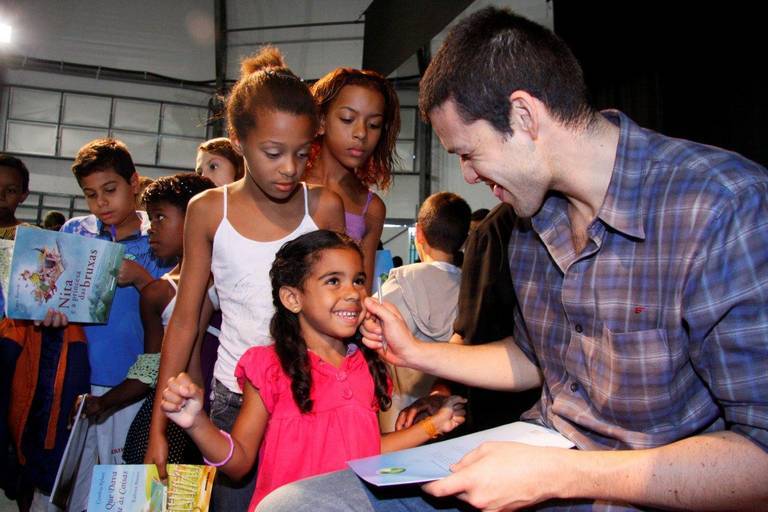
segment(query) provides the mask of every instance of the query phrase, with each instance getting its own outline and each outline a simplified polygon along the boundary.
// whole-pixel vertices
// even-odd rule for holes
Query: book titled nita
[[[17,319],[42,320],[50,308],[63,312],[71,322],[90,323],[107,323],[117,283],[117,276],[124,257],[124,248],[121,244],[64,233],[30,227],[18,227],[11,262],[4,291],[6,317]]]

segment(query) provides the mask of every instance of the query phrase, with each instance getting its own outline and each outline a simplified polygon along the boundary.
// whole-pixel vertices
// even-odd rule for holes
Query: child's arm
[[[207,332],[211,317],[214,311],[214,307],[207,293],[206,294],[199,318],[198,327],[198,332],[187,369],[187,372],[196,384],[205,387],[203,380],[201,361],[201,352],[203,340]]]
[[[136,262],[128,259],[124,259],[120,267],[117,278],[117,282],[119,286],[126,286],[133,285],[140,293],[143,288],[154,280],[154,277],[143,266]]]
[[[365,215],[365,234],[360,244],[364,258],[364,268],[366,275],[366,286],[370,295],[374,280],[380,276],[374,276],[376,252],[381,236],[386,215],[386,207],[378,195],[374,194]]]
[[[341,198],[334,192],[322,186],[310,186],[309,193],[309,206],[311,215],[319,229],[327,229],[342,233],[346,232],[343,203]]]
[[[169,301],[169,285],[161,280],[156,280],[141,291],[139,307],[144,333],[144,354],[156,354],[160,351],[163,335],[163,328],[161,318],[162,311]],[[111,389],[103,395],[98,397],[91,395],[86,398],[85,413],[89,418],[95,416],[111,408],[120,407],[137,401],[144,397],[151,388],[151,384],[135,378],[126,378],[123,382]]]
[[[385,434],[381,438],[381,452],[384,453],[407,448],[412,448],[451,431],[465,421],[465,412],[464,405],[467,399],[454,395],[447,398],[440,409],[433,415],[408,428]]]
[[[221,201],[216,202],[216,196],[210,192],[222,193],[213,188],[192,199],[189,204],[185,221],[184,238],[184,256],[175,307],[163,339],[157,388],[150,429],[149,442],[144,463],[156,464],[161,478],[166,478],[165,464],[168,450],[166,436],[167,421],[160,406],[162,399],[162,390],[170,378],[185,370],[189,362],[198,330],[197,324],[201,310],[201,306],[209,278],[211,266],[212,236],[219,217],[209,213],[221,207]]]
[[[247,381],[244,387],[243,403],[231,433],[231,440],[216,427],[202,410],[202,389],[194,384],[187,374],[183,373],[177,377],[170,379],[164,391],[161,406],[166,415],[186,431],[196,444],[207,461],[215,464],[222,463],[219,467],[222,471],[235,480],[240,479],[253,467],[269,416],[257,390]]]

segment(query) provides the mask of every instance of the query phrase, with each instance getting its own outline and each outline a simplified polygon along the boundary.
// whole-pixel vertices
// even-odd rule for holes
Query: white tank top
[[[302,183],[304,194],[304,216],[295,230],[279,240],[264,242],[251,240],[238,233],[227,219],[228,186],[224,186],[223,218],[214,235],[211,267],[222,314],[222,321],[217,360],[214,369],[214,377],[233,392],[242,392],[234,376],[236,364],[247,349],[253,346],[266,346],[274,343],[269,334],[269,325],[274,312],[269,274],[276,253],[283,244],[301,235],[319,229],[309,214],[307,185]]]
[[[173,297],[166,306],[161,314],[161,320],[163,327],[167,327],[175,306],[177,296],[176,292]],[[161,275],[161,279],[165,280],[171,285],[175,292],[178,291],[176,282],[167,274]]]

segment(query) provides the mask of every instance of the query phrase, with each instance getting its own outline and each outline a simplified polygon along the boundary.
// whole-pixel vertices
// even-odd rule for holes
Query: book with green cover
[[[117,276],[123,260],[124,248],[121,244],[64,233],[28,227],[19,227],[17,230],[7,287],[4,286],[6,316],[16,319],[42,320],[50,308],[64,312],[71,322],[90,323],[107,323],[117,283]]]
[[[208,511],[212,486],[216,468],[209,466],[196,465],[170,464],[166,467],[168,471],[168,484],[164,484],[160,479],[155,465],[98,465],[94,467],[88,504],[88,512],[171,512]]]

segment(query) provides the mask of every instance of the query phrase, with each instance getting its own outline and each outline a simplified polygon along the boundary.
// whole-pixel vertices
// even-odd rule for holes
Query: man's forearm
[[[573,452],[573,468],[563,473],[570,476],[565,494],[570,497],[587,497],[661,508],[697,510],[768,510],[768,453],[743,436],[732,432],[718,432],[689,438],[660,448],[646,450],[605,452]]]
[[[513,391],[521,391],[540,386],[542,381],[539,369],[529,361],[510,337],[496,342],[483,345],[472,346],[449,343],[420,343],[420,354],[414,360],[415,368],[435,376],[472,386],[490,389]]]

